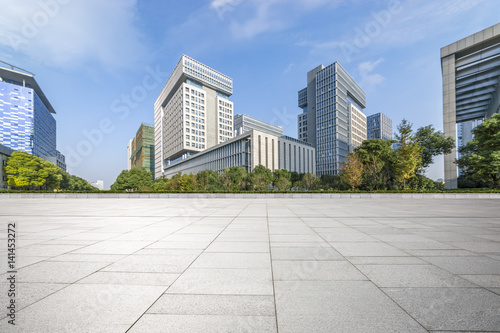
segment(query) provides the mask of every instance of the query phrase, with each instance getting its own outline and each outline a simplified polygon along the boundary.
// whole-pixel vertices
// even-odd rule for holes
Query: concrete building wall
[[[361,145],[363,141],[367,140],[367,126],[366,115],[352,104],[349,106],[350,116],[350,140],[351,152],[355,148]]]
[[[161,177],[169,164],[192,155],[226,140],[234,135],[232,122],[234,106],[229,98],[232,93],[232,79],[191,58],[183,55],[160,94],[155,103],[155,178]],[[223,113],[219,118],[219,108],[222,101],[224,102]]]
[[[442,48],[441,53],[442,76],[443,82],[443,121],[444,133],[457,140],[457,123],[489,117],[494,113],[499,112],[499,104],[498,100],[500,85],[500,23]],[[456,188],[458,171],[455,161],[457,157],[457,150],[453,149],[450,154],[444,155],[445,188]]]
[[[284,137],[280,137],[278,141],[279,153],[279,162],[278,169],[285,169],[291,172],[306,173],[316,173],[315,160],[315,149],[310,145],[301,143],[300,140]]]

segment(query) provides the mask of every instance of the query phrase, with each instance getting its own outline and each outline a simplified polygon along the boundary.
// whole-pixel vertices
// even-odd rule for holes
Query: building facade
[[[161,92],[155,103],[155,116],[154,120],[155,136],[155,177],[162,177],[169,165],[204,150],[233,138],[234,134],[233,121],[234,105],[229,99],[233,91],[232,79],[225,75],[187,56],[183,55]]]
[[[441,62],[443,82],[443,122],[445,135],[450,136],[457,141],[457,124],[464,122],[491,117],[495,113],[500,113],[500,23],[442,48],[441,49]],[[454,148],[450,154],[444,156],[445,188],[457,188],[457,181],[458,169],[455,163],[458,151]]]
[[[277,169],[285,169],[302,173],[310,172],[315,174],[315,149],[309,144],[305,144],[301,141],[283,136],[279,137],[270,133],[250,129],[242,134],[177,162],[168,166],[165,170],[164,175],[169,178],[178,173],[192,174],[209,169],[220,173],[226,168],[236,166],[244,167],[247,172],[251,172],[256,166],[261,165],[273,171]]]
[[[278,136],[283,136],[283,128],[279,126],[275,126],[255,118],[249,116],[244,114],[238,114],[234,116],[234,123],[235,135],[240,135],[245,132],[249,131],[253,129],[258,130]]]
[[[318,176],[326,174],[334,175],[338,174],[341,165],[346,159],[348,154],[360,140],[359,136],[353,137],[351,130],[352,125],[357,125],[357,120],[351,121],[352,110],[351,105],[361,113],[366,106],[365,93],[339,63],[336,62],[326,67],[321,65],[307,73],[307,87],[298,92],[298,106],[302,109],[302,113],[298,115],[298,134],[299,140],[309,143],[316,148],[316,167]]]
[[[151,172],[154,178],[155,170],[155,161],[154,154],[155,150],[154,143],[155,138],[154,135],[154,126],[143,122],[137,131],[135,138],[129,141],[129,170],[132,168],[144,168]]]
[[[355,148],[361,145],[363,141],[367,140],[367,119],[366,115],[353,104],[349,104],[349,130],[350,136],[349,134],[350,153]]]
[[[375,139],[392,140],[392,120],[386,116],[382,113],[377,113],[367,117],[367,139]]]
[[[59,166],[65,169],[64,155],[57,151],[56,146],[56,121],[52,115],[56,113],[52,106],[35,80],[34,75],[15,70],[13,65],[11,69],[0,67],[0,144],[16,151],[23,151],[42,158]]]
[[[0,191],[3,190],[7,190],[11,188],[8,184],[7,180],[7,176],[4,172],[4,168],[7,164],[7,161],[14,151],[14,150],[8,147],[1,144],[0,145]]]

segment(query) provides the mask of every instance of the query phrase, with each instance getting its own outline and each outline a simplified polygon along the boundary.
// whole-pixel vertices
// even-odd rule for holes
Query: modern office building
[[[11,69],[0,67],[0,144],[6,146],[15,151],[23,151],[42,158],[48,161],[61,166],[65,168],[64,157],[56,148],[56,121],[52,115],[56,113],[52,106],[34,78],[34,74],[28,73],[14,66],[10,66]]]
[[[443,82],[443,119],[445,135],[457,139],[457,124],[464,122],[487,118],[500,111],[500,23],[442,48],[441,53],[441,59]],[[457,150],[453,149],[451,153],[444,156],[445,188],[456,188],[458,171],[455,161],[457,157]]]
[[[249,131],[253,129],[261,131],[272,134],[276,136],[283,136],[283,127],[273,125],[260,120],[249,116],[244,114],[238,114],[234,116],[234,123],[235,135],[240,135],[244,132]]]
[[[233,91],[232,79],[225,75],[187,56],[183,55],[161,92],[155,103],[155,125],[155,177],[162,177],[166,168],[173,163],[233,138],[234,134],[233,122],[234,106],[229,99]]]
[[[137,131],[135,138],[129,141],[129,169],[138,167],[139,168],[144,168],[151,172],[154,178],[155,169],[154,146],[154,126],[143,122]]]
[[[67,169],[67,167],[65,159],[65,155],[63,155],[60,151],[56,150],[56,165],[62,169],[64,171],[68,170]]]
[[[349,135],[350,153],[355,148],[361,145],[363,141],[367,140],[367,119],[366,115],[353,104],[350,104],[348,108],[349,108],[349,129],[350,137]]]
[[[259,131],[254,129],[250,129],[242,134],[217,145],[211,147],[168,166],[164,171],[164,175],[169,178],[178,173],[192,174],[209,169],[221,173],[226,167],[240,166],[245,168],[247,172],[251,172],[257,165],[262,165],[273,171],[277,169],[286,169],[289,171],[295,171],[299,173],[316,173],[315,164],[315,149],[311,145],[289,137],[283,136],[279,137],[270,133]]]
[[[367,117],[367,139],[375,139],[392,140],[392,120],[386,116],[382,113],[377,113]]]
[[[4,172],[4,168],[7,164],[7,161],[14,151],[8,147],[1,144],[0,145],[0,190],[6,190],[10,189],[10,188],[7,181],[7,177],[5,173]]]
[[[298,92],[298,105],[303,111],[298,117],[298,134],[299,140],[309,143],[316,148],[316,169],[319,176],[326,174],[336,175],[349,152],[353,150],[362,138],[350,130],[358,127],[358,119],[362,122],[359,115],[366,106],[365,93],[354,80],[339,63],[336,62],[326,67],[321,65],[307,73],[307,87]]]
[[[127,150],[127,170],[133,169],[132,168],[132,146],[134,139],[130,139],[129,141],[128,139]]]

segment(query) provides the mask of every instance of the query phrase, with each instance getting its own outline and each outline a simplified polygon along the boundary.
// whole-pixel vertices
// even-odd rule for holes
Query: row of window
[[[186,142],[185,145],[187,146],[191,146],[199,149],[203,149],[205,148],[205,144],[202,144],[194,142]]]
[[[193,89],[191,89],[191,94],[192,94],[198,97],[204,98],[204,93],[197,91],[196,91]],[[190,90],[189,87],[186,87],[185,90],[188,94]],[[185,97],[189,98],[188,96]]]

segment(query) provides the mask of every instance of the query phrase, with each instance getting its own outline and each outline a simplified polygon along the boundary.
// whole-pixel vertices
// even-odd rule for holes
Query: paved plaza
[[[496,199],[215,199],[8,199],[0,197],[0,265],[1,269],[0,332],[128,332],[132,333],[171,332],[302,332],[500,332],[500,200]],[[15,272],[15,326],[8,323],[9,290],[12,286],[9,273],[7,243],[9,223],[15,223],[16,245]]]

